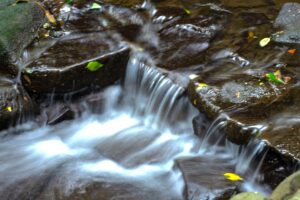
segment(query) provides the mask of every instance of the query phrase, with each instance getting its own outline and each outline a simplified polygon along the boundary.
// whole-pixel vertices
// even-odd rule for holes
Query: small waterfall
[[[168,77],[152,64],[142,55],[137,53],[132,55],[127,68],[127,72],[123,86],[117,85],[107,88],[103,93],[104,99],[101,105],[102,109],[100,114],[93,114],[88,110],[78,119],[53,126],[38,127],[34,122],[29,122],[0,134],[0,176],[0,199],[4,200],[55,199],[61,199],[67,196],[73,199],[82,194],[89,195],[89,187],[98,189],[91,191],[101,193],[101,200],[110,199],[179,200],[184,199],[184,192],[185,184],[181,173],[176,164],[177,160],[190,157],[225,158],[226,162],[236,164],[236,172],[246,172],[260,150],[259,146],[254,150],[249,151],[249,147],[241,148],[226,141],[226,146],[219,134],[225,121],[221,118],[212,125],[207,134],[207,138],[200,138],[193,134],[192,120],[197,113],[190,104],[185,94],[185,90],[171,81]],[[253,190],[252,184],[251,187],[244,187],[248,190]]]

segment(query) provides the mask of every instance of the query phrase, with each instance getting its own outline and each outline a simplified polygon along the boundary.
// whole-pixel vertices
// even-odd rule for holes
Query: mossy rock
[[[8,71],[7,70],[10,66],[9,71],[16,72],[14,71],[18,70],[11,65],[16,62],[24,48],[35,38],[38,28],[42,25],[45,20],[44,14],[42,10],[36,3],[32,2],[15,4],[12,3],[16,1],[2,0],[0,3],[0,60],[0,70]]]
[[[230,200],[266,200],[266,199],[262,194],[254,192],[243,192],[245,193],[241,193],[231,198]]]
[[[300,171],[298,171],[287,178],[275,189],[271,196],[271,199],[274,200],[296,200],[300,199]]]

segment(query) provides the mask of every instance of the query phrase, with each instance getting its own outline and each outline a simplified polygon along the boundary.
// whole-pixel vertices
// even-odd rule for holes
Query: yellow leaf
[[[9,112],[12,112],[12,108],[13,107],[9,106],[7,108],[6,106],[6,110]]]
[[[226,179],[230,180],[231,181],[241,181],[244,179],[242,178],[238,175],[234,173],[225,173],[224,175]]]
[[[204,89],[202,88],[209,86],[207,84],[203,83],[199,83],[196,89],[197,90],[199,90]]]
[[[269,37],[267,38],[262,38],[264,39],[260,40],[259,45],[262,47],[264,47],[268,45],[271,40],[271,38]]]
[[[56,20],[54,16],[47,10],[43,10],[45,11],[45,15],[49,21],[51,23],[55,25],[56,25]]]
[[[236,97],[239,98],[240,98],[240,94],[241,95],[239,91],[236,93]]]
[[[259,83],[260,87],[261,86],[265,84],[262,82]]]
[[[197,100],[195,99],[193,102],[194,106],[195,105],[197,104]]]

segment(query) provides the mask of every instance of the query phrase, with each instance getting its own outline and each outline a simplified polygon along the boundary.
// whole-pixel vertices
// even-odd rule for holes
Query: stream
[[[232,183],[223,177],[223,173],[230,172],[235,172],[243,177],[244,181],[237,184],[240,191],[257,191],[269,194],[268,188],[257,183],[262,178],[259,172],[259,158],[263,157],[263,143],[251,143],[245,147],[239,147],[222,138],[221,128],[225,125],[221,117],[211,124],[207,130],[203,129],[202,136],[198,137],[194,133],[192,123],[193,119],[198,113],[190,104],[183,89],[156,68],[145,64],[138,54],[132,54],[128,65],[125,79],[122,84],[110,86],[103,92],[104,100],[99,105],[100,111],[96,114],[87,108],[82,116],[72,121],[66,121],[53,126],[47,125],[40,127],[37,123],[32,121],[4,131],[0,135],[0,200],[78,199],[110,199],[177,200],[186,198],[189,182],[188,173],[195,170],[203,171],[208,179],[203,181],[213,185],[216,177],[224,182]],[[214,199],[219,192],[205,184],[198,189],[198,197],[188,199]],[[195,159],[202,158],[207,163],[189,168],[181,160]],[[209,167],[209,162],[215,163],[219,170]],[[88,102],[81,102],[84,106]]]

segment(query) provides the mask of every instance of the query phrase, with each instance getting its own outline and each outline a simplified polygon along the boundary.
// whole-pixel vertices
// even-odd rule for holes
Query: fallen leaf
[[[295,49],[289,49],[287,52],[290,54],[295,54],[297,50]]]
[[[240,92],[239,90],[236,94],[236,96],[239,100],[240,96]]]
[[[8,112],[12,112],[12,107],[11,106],[7,106],[6,109]]]
[[[91,9],[101,9],[102,6],[101,5],[97,3],[93,3],[91,7]]]
[[[267,73],[266,76],[270,82],[272,82],[280,84],[284,84],[286,83],[282,80],[276,77],[277,76],[273,73]]]
[[[45,15],[50,23],[54,24],[55,26],[56,24],[56,20],[54,16],[47,10],[43,10],[45,11]]]
[[[103,64],[98,62],[99,61],[92,61],[88,63],[86,67],[88,70],[94,72],[98,70],[104,66]]]
[[[74,4],[73,3],[73,0],[65,0],[65,4],[66,3],[70,5]]]
[[[197,100],[195,99],[193,102],[194,106],[195,105],[197,104]]]
[[[265,47],[266,46],[270,43],[271,39],[269,36],[268,38],[264,38],[261,40],[260,40],[259,44],[261,47]]]
[[[225,173],[224,175],[226,179],[230,180],[231,181],[241,181],[244,179],[242,178],[238,175],[234,173]]]
[[[190,15],[191,13],[191,11],[186,8],[183,8],[183,9],[186,13],[186,14]]]
[[[209,86],[207,84],[203,83],[199,83],[197,86],[196,90],[198,91],[199,90],[204,89],[202,88]]]
[[[249,31],[248,33],[248,37],[247,38],[249,42],[250,42],[256,38],[257,38],[254,33],[255,32]]]
[[[259,83],[260,87],[261,86],[265,84],[262,82]]]

